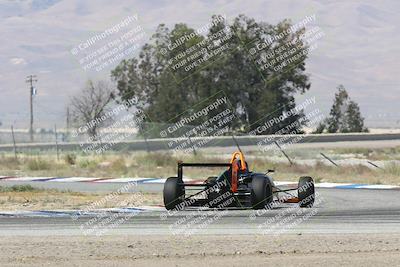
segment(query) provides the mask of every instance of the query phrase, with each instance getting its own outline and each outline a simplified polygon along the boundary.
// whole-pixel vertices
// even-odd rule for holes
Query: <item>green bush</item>
[[[115,172],[121,174],[125,174],[127,172],[128,168],[127,168],[125,160],[122,158],[120,158],[111,162],[110,169],[112,172],[113,173]]]
[[[75,165],[76,163],[76,155],[74,154],[67,154],[64,156],[64,160],[67,164],[71,165]]]
[[[31,186],[32,185],[26,184],[28,185],[14,185],[10,187],[1,187],[0,185],[0,192],[29,192],[38,190],[38,189]]]
[[[11,157],[9,156],[1,155],[0,160],[0,169],[4,170],[5,169],[17,169],[19,167],[20,161],[14,157],[12,155]]]
[[[88,168],[96,168],[97,166],[97,162],[93,160],[85,159],[78,161],[78,166],[81,168],[87,169]]]
[[[138,164],[141,165],[153,165],[163,167],[172,166],[176,166],[177,159],[170,154],[168,153],[147,153],[147,154],[139,156],[136,159]]]
[[[42,159],[38,158],[34,159],[32,159],[28,161],[27,165],[28,169],[33,171],[42,170],[49,170],[51,166],[50,163]]]

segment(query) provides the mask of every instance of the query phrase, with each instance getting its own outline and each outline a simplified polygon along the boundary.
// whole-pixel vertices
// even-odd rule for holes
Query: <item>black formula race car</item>
[[[250,171],[247,163],[242,152],[238,151],[233,154],[229,163],[188,163],[178,162],[178,166],[177,177],[171,177],[167,179],[164,185],[163,196],[165,206],[167,210],[181,210],[187,207],[226,208],[247,208],[260,209],[273,207],[273,203],[299,203],[299,207],[312,207],[315,198],[314,183],[313,178],[306,176],[300,178],[297,187],[288,189],[281,189],[275,186],[273,179],[268,174],[274,171],[269,169],[267,173],[257,173]],[[218,176],[208,177],[203,183],[185,183],[183,180],[183,173],[184,167],[225,167],[226,169],[223,173]],[[297,191],[297,196],[291,193]]]

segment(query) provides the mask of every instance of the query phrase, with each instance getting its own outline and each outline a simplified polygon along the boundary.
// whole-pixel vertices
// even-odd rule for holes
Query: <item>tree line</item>
[[[134,97],[138,99],[136,106],[144,111],[152,123],[174,123],[180,120],[180,115],[208,97],[222,91],[228,98],[236,118],[229,123],[230,132],[245,133],[263,124],[266,116],[280,117],[296,107],[295,95],[304,93],[310,89],[310,76],[306,73],[307,45],[300,38],[305,31],[304,27],[291,31],[293,24],[287,19],[274,25],[264,22],[255,20],[244,15],[239,15],[230,24],[221,16],[212,16],[210,29],[203,34],[183,23],[175,24],[171,30],[165,24],[160,24],[148,42],[141,47],[138,56],[122,60],[111,72],[111,78],[116,88],[104,93],[104,85],[100,85],[103,97],[96,97],[94,83],[90,82],[82,94],[87,97],[77,96],[70,101],[75,111],[75,121],[81,122],[100,115],[110,101],[123,102]],[[340,88],[328,119],[319,125],[317,132],[366,131],[358,106],[354,101],[348,100],[348,95],[344,88]],[[263,56],[270,54],[269,61],[279,61],[279,54],[272,53],[278,48],[295,42],[298,55],[295,60],[289,62],[281,72],[270,68],[260,69],[248,49],[255,42],[263,42]],[[201,47],[204,43],[214,51],[229,48],[213,57],[207,51],[198,57],[205,57],[204,64],[191,69],[177,68],[173,64],[178,57],[194,47]],[[299,112],[269,127],[263,134],[272,134],[286,126],[298,121],[302,121],[295,130],[300,133],[307,120],[301,120],[305,115]],[[96,106],[92,101],[101,101]],[[280,38],[270,38],[275,36],[283,36]],[[347,109],[343,112],[343,104]],[[219,36],[222,31],[224,35]]]

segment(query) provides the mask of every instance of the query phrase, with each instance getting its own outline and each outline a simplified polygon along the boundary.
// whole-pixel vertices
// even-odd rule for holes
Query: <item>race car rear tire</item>
[[[251,204],[254,210],[255,209],[261,209],[265,208],[266,205],[272,202],[273,198],[272,183],[267,177],[260,175],[257,176],[253,177],[251,185],[252,186],[251,191]]]
[[[300,207],[306,208],[310,208],[313,206],[315,198],[315,193],[314,182],[312,178],[307,176],[302,176],[304,177],[300,177],[298,185],[298,193],[299,203]]]
[[[166,180],[166,181],[164,185],[163,194],[163,198],[165,207],[167,210],[171,210],[176,208],[179,204],[181,204],[184,198],[185,194],[185,190],[181,180],[176,177],[171,177]]]

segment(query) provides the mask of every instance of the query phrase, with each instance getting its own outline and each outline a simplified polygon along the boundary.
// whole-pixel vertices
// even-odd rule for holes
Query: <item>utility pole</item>
[[[30,137],[30,141],[33,142],[33,96],[36,95],[36,91],[33,86],[33,83],[38,81],[36,77],[36,75],[29,75],[28,77],[27,75],[26,81],[30,86],[30,126],[29,131]]]

